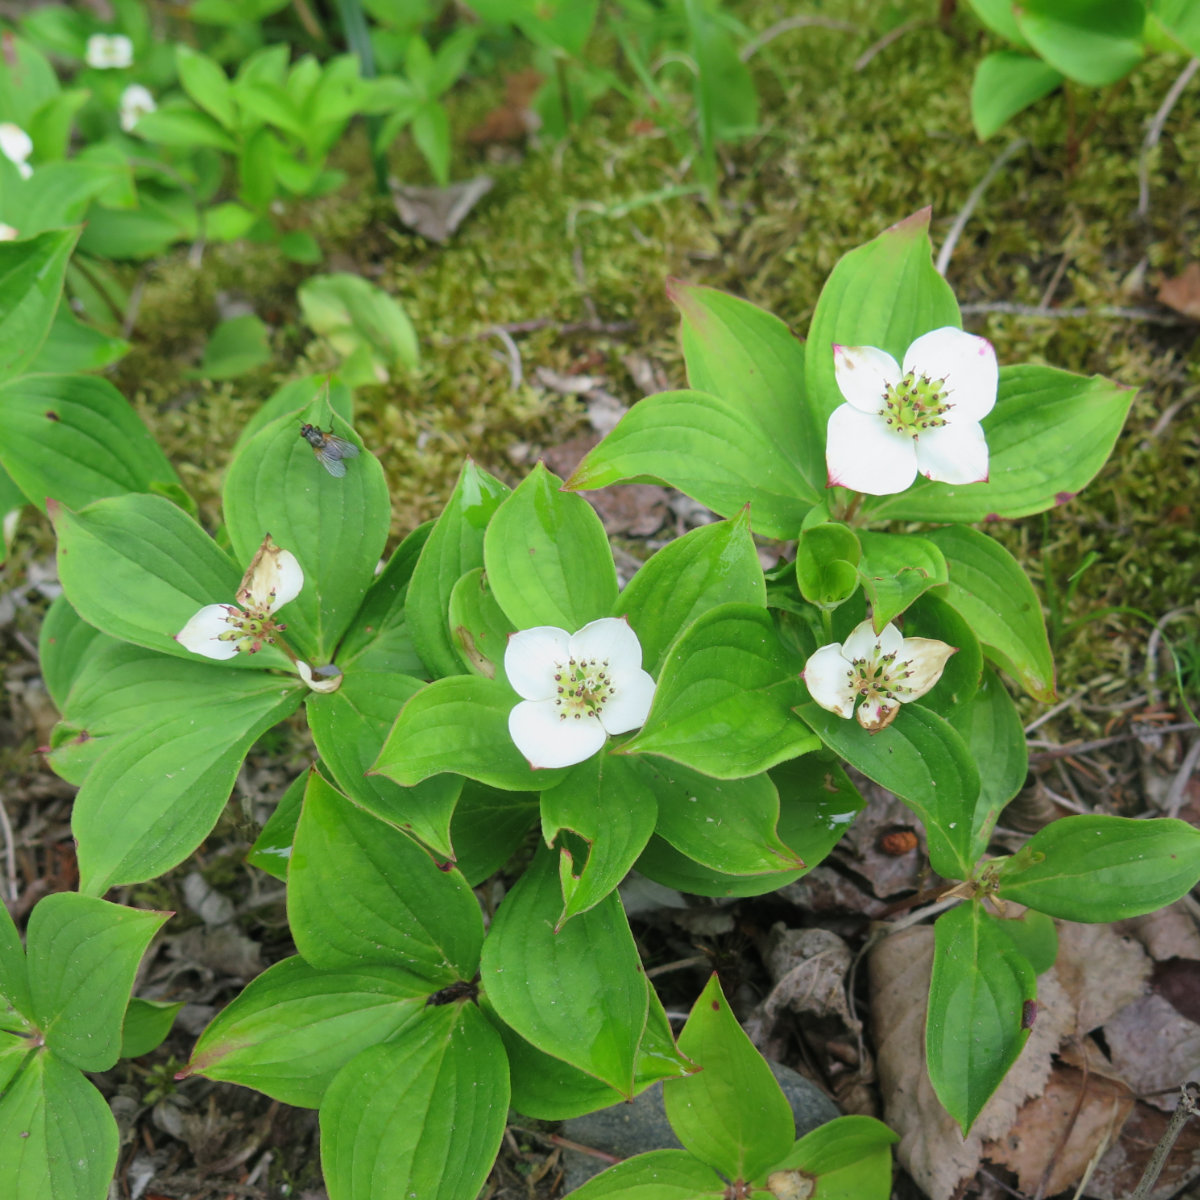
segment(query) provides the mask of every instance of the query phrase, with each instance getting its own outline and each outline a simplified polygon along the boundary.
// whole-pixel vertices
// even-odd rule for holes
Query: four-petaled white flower
[[[93,34],[86,41],[85,60],[88,66],[97,69],[125,69],[133,64],[133,43],[126,35]]]
[[[299,594],[303,586],[303,573],[296,559],[290,552],[275,545],[268,533],[253,559],[236,593],[237,604],[214,604],[203,606],[174,638],[187,649],[209,658],[224,660],[234,658],[239,652],[252,653],[275,641],[275,633],[286,627],[274,621],[272,614]]]
[[[845,402],[830,415],[827,427],[828,486],[841,486],[874,496],[901,492],[911,485],[918,472],[931,480],[957,484],[981,482],[988,478],[988,451],[980,420],[992,410],[997,396],[998,370],[994,349],[986,339],[947,326],[922,334],[908,348],[901,367],[889,353],[871,346],[833,346],[836,380]]]
[[[0,221],[0,242],[17,240],[20,236],[19,231],[15,228]]]
[[[821,647],[807,660],[802,676],[815,703],[847,720],[856,715],[860,725],[872,734],[887,727],[899,711],[899,705],[923,696],[939,681],[948,658],[958,649],[935,639],[907,638],[890,622],[876,635],[869,619],[857,625],[843,644],[834,643]],[[861,696],[862,700],[855,715],[855,703]]]
[[[0,123],[0,154],[14,164],[22,178],[27,179],[32,175],[33,168],[26,161],[32,152],[33,144],[28,134],[18,126],[10,122]]]
[[[155,111],[157,107],[153,96],[148,89],[139,84],[132,84],[123,91],[120,101],[119,110],[120,125],[123,131],[130,132],[134,129],[140,118],[146,114]]]
[[[649,712],[655,689],[654,679],[641,667],[642,655],[639,640],[625,619],[601,618],[572,634],[558,627],[536,626],[510,635],[503,663],[508,682],[523,699],[509,713],[508,728],[515,745],[535,769],[569,766],[583,761],[601,749],[607,737],[641,727]]]

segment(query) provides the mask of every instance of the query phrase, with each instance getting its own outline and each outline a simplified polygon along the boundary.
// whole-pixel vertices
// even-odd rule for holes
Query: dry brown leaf
[[[1200,1076],[1200,1027],[1182,1015],[1163,996],[1151,994],[1140,998],[1123,1009],[1104,1025],[1104,1034],[1112,1066],[1138,1095],[1153,1105],[1166,1109],[1174,1107],[1176,1089],[1185,1082]]]
[[[467,132],[467,141],[478,146],[499,143],[515,143],[523,141],[528,134],[537,130],[541,122],[529,107],[545,76],[533,69],[526,69],[506,76],[506,96],[504,104],[486,114],[483,120]]]
[[[780,889],[778,894],[786,901],[814,916],[829,914],[844,916],[847,912],[860,914],[871,919],[880,919],[886,911],[886,904],[865,892],[861,884],[849,878],[830,866],[819,864],[799,880]]]
[[[1118,935],[1110,926],[1056,921],[1059,943],[1056,970],[1060,981],[1069,994],[1076,1008],[1077,1017],[1074,1033],[1081,1035],[1104,1025],[1115,1013],[1145,994],[1152,964],[1140,945],[1131,938]]]
[[[1133,936],[1142,944],[1153,959],[1160,962],[1173,958],[1200,960],[1200,931],[1183,900],[1150,914],[1116,923],[1112,927],[1116,932]]]
[[[923,831],[913,820],[911,811],[893,794],[868,781],[861,781],[860,789],[867,800],[867,806],[856,818],[837,848],[838,859],[869,883],[874,894],[882,899],[917,890],[927,885],[932,877],[927,864]],[[902,841],[896,834],[915,835]]]
[[[985,1143],[984,1152],[990,1162],[1006,1166],[1017,1175],[1020,1189],[1029,1194],[1036,1192],[1048,1167],[1049,1175],[1039,1194],[1054,1195],[1080,1180],[1098,1149],[1112,1142],[1135,1104],[1129,1089],[1116,1081],[1067,1066],[1055,1066],[1041,1096],[1034,1097],[1022,1107],[1014,1124],[1002,1138]]]
[[[1200,262],[1193,261],[1176,277],[1163,279],[1158,288],[1158,300],[1163,304],[1188,317],[1200,320]]]
[[[1133,1192],[1143,1173],[1149,1156],[1163,1135],[1169,1118],[1165,1112],[1139,1101],[1134,1107],[1117,1143],[1101,1161],[1089,1182],[1086,1194],[1094,1200],[1126,1200]],[[1193,1119],[1185,1125],[1164,1165],[1157,1183],[1146,1200],[1167,1200],[1200,1175],[1200,1122]]]
[[[391,195],[401,222],[430,240],[439,243],[447,241],[474,207],[492,189],[493,181],[489,176],[480,176],[444,188],[402,185],[393,180],[389,180]]]

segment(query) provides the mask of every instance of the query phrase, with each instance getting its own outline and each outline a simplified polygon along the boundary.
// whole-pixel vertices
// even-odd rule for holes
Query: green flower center
[[[912,674],[911,665],[907,660],[897,661],[897,653],[893,651],[886,654],[876,654],[868,658],[853,659],[848,675],[858,695],[865,699],[898,699],[910,690],[903,682]]]
[[[565,667],[560,665],[554,676],[557,687],[557,696],[555,703],[558,708],[560,720],[589,718],[598,719],[607,701],[616,691],[608,675],[609,660],[571,658]]]
[[[244,612],[233,606],[226,606],[226,615],[225,620],[229,628],[218,635],[217,640],[236,643],[237,651],[243,653],[255,653],[265,644],[274,644],[275,634],[285,629],[285,625],[276,623],[269,612],[250,610]]]
[[[946,400],[945,379],[932,380],[925,376],[918,376],[910,370],[898,383],[887,385],[884,396],[884,407],[881,413],[887,425],[895,431],[915,439],[921,433],[948,424],[945,415],[953,406]]]

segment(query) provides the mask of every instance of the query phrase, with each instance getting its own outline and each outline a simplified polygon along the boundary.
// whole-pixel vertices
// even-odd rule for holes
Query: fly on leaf
[[[311,446],[317,459],[331,475],[341,478],[346,474],[346,466],[343,460],[358,457],[359,447],[345,439],[335,435],[332,431],[326,432],[315,426],[307,423],[302,425],[300,434]]]

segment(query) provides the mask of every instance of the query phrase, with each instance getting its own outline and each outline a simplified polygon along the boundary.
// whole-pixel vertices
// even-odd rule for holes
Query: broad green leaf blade
[[[412,839],[354,806],[314,772],[310,776],[289,867],[287,900],[289,920],[299,953],[313,966],[329,969],[355,969],[367,964],[401,967],[427,981],[431,991],[474,976],[484,935],[478,901],[455,870],[442,871]]]
[[[307,780],[305,773],[297,777],[287,787],[246,857],[246,862],[261,869],[282,882],[287,881],[287,870]]]
[[[118,1126],[102,1094],[75,1068],[64,1062],[47,1049],[33,1055],[0,1100],[0,1128],[10,1133],[0,1143],[0,1194],[15,1200],[104,1200],[117,1163],[119,1143]]]
[[[1137,65],[1143,54],[1142,36],[1147,8],[1141,0],[1061,0],[1027,0],[1013,12],[1018,28],[1033,50],[1048,63],[1072,80],[1093,88],[1105,87],[1123,77]]]
[[[837,263],[822,290],[811,321],[805,356],[805,394],[823,450],[828,417],[844,401],[835,379],[833,345],[871,346],[884,350],[901,363],[908,347],[919,335],[944,326],[962,328],[960,315],[951,288],[933,266],[928,230],[930,215],[928,207],[890,227],[871,241],[845,254]]]
[[[659,755],[717,778],[734,779],[755,775],[775,764],[816,748],[816,742],[790,711],[802,695],[797,666],[781,644],[768,611],[750,604],[719,605],[699,617],[675,642],[665,660],[650,712],[642,729],[623,748],[623,752]]]
[[[950,581],[935,592],[963,616],[993,661],[1020,683],[1033,698],[1049,703],[1055,699],[1054,667],[1040,602],[1027,576],[1013,557],[993,539],[976,530],[960,526],[946,526],[926,532],[925,536],[944,553]]]
[[[750,531],[749,512],[743,509],[733,519],[704,526],[668,543],[641,566],[619,597],[613,615],[627,617],[642,646],[644,669],[655,676],[671,643],[693,620],[717,605],[737,602],[765,608],[766,592],[761,565]]]
[[[647,1020],[647,996],[641,965],[620,900],[612,893],[590,910],[571,919],[557,933],[553,930],[563,906],[555,854],[540,847],[535,859],[501,905],[484,944],[481,972],[482,986],[499,1017],[533,1046],[605,1082],[626,1098],[633,1095],[635,1062]]]
[[[536,794],[505,791],[468,780],[464,784],[451,823],[451,840],[456,855],[455,864],[472,887],[477,887],[502,868],[523,845],[527,835],[537,824],[539,816],[539,799]]]
[[[895,495],[868,499],[864,506],[873,519],[974,522],[1002,517],[1015,518],[1041,512],[1067,502],[1092,481],[1110,455],[1137,391],[1099,376],[1087,378],[1036,364],[1001,367],[996,408],[982,421],[989,449],[989,481],[966,485],[935,483],[920,477],[909,490]]]
[[[236,560],[248,565],[267,532],[278,545],[295,555],[305,575],[304,589],[285,609],[289,643],[314,666],[328,663],[372,581],[389,532],[390,504],[382,467],[369,451],[337,464],[345,467],[344,477],[334,477],[318,460],[293,417],[284,416],[271,423],[246,444],[230,464],[224,486],[224,512]],[[336,416],[325,397],[317,396],[302,414],[303,422],[331,429],[336,436],[358,445],[352,430]]]
[[[440,772],[457,773],[488,785],[510,791],[540,791],[556,784],[562,776],[562,769],[533,769],[518,751],[508,731],[508,714],[520,700],[504,681],[461,675],[435,681],[418,692],[405,706],[385,742],[373,769],[404,786],[412,786]]]
[[[464,466],[451,497],[429,536],[412,575],[406,603],[406,621],[413,642],[432,678],[461,674],[462,666],[452,639],[447,614],[452,591],[460,578],[467,572],[484,564],[484,534],[492,517],[510,491],[506,486],[468,460]]]
[[[50,330],[35,359],[27,366],[30,374],[68,373],[94,371],[113,365],[130,351],[130,343],[120,338],[107,334],[77,319],[66,301],[60,303]]]
[[[1058,819],[1035,834],[1017,855],[1003,862],[999,870],[999,895],[1061,919],[1088,922],[1107,922],[1150,913],[1183,896],[1200,881],[1200,830],[1173,817],[1143,820],[1101,815],[1081,815]]]
[[[972,122],[979,138],[984,141],[1001,129],[1011,118],[1051,92],[1062,83],[1064,76],[1048,64],[1029,55],[1011,51],[1000,51],[985,56],[977,65],[972,85],[970,102]]]
[[[844,603],[858,590],[860,583],[859,570],[863,552],[859,536],[847,526],[817,518],[824,516],[824,509],[814,509],[798,539],[795,564],[796,583],[804,600],[821,610],[834,611]]]
[[[24,1030],[28,1020],[33,1018],[34,1009],[29,987],[29,981],[25,955],[20,936],[6,904],[0,903],[0,1028],[11,1030]]]
[[[659,1150],[633,1156],[595,1176],[570,1194],[578,1200],[669,1200],[720,1200],[728,1195],[727,1184],[712,1168],[699,1161],[686,1150]]]
[[[190,98],[211,115],[226,129],[234,130],[237,120],[236,107],[229,82],[223,69],[212,59],[181,43],[175,43],[175,63],[180,82]]]
[[[954,652],[947,661],[936,684],[916,702],[955,724],[969,706],[978,691],[984,667],[983,650],[969,623],[961,614],[937,594],[927,592],[914,601],[904,615],[904,634],[908,637],[917,637],[937,640],[955,648]]]
[[[1036,975],[1012,940],[980,904],[971,902],[945,912],[935,922],[935,947],[926,1028],[926,1056],[931,1081],[943,1106],[966,1133],[1019,1054],[1030,1032],[1023,1020],[1024,1004],[1036,997]]]
[[[410,788],[402,788],[378,773],[368,774],[379,755],[384,738],[406,700],[423,687],[420,681],[397,673],[350,668],[337,692],[326,694],[311,693],[307,698],[307,713],[317,750],[336,783],[359,807],[419,839],[445,860],[455,858],[450,836],[450,823],[462,784],[462,778],[448,774],[432,777]]]
[[[215,380],[233,379],[271,361],[271,351],[268,326],[253,313],[230,318],[217,325],[207,341],[199,367],[185,372],[186,377]]]
[[[679,1048],[702,1069],[684,1079],[668,1080],[664,1085],[664,1106],[673,1130],[688,1151],[732,1181],[750,1181],[780,1160],[794,1144],[796,1129],[790,1106],[767,1064],[736,1021],[714,974],[696,1001],[679,1039]]]
[[[265,427],[284,415],[294,416],[298,426],[301,422],[301,414],[318,394],[325,394],[334,412],[346,423],[352,425],[354,416],[354,393],[335,375],[310,374],[289,380],[272,393],[242,426],[234,443],[233,456],[238,455],[246,444]]]
[[[1024,39],[1017,24],[1013,11],[1012,0],[968,0],[969,5],[983,24],[995,33],[1019,48],[1028,48]]]
[[[610,754],[600,753],[571,768],[558,785],[543,792],[540,801],[542,836],[550,848],[562,830],[570,830],[587,844],[586,862],[574,862],[567,846],[560,847],[560,876],[563,886],[564,907],[555,927],[561,927],[570,917],[593,907],[613,891],[632,867],[653,832],[658,809],[653,787],[638,763]]]
[[[490,521],[484,540],[484,564],[492,594],[505,615],[518,630],[542,625],[563,628],[571,635],[590,622],[610,614],[618,594],[616,571],[604,528],[594,509],[581,496],[561,490],[561,481],[540,463],[501,506]]]
[[[123,1019],[120,1058],[139,1057],[156,1049],[166,1038],[178,1012],[186,1002],[182,1000],[173,1002],[149,1000],[131,996]]]
[[[777,1180],[779,1172],[797,1181],[816,1182],[816,1193],[823,1200],[886,1200],[891,1193],[892,1177],[891,1145],[899,1140],[898,1136],[881,1122],[866,1116],[846,1116],[836,1118],[812,1131],[796,1142],[791,1152],[773,1168],[769,1180]],[[776,1195],[787,1196],[776,1184]]]
[[[863,554],[858,566],[858,572],[871,603],[873,627],[877,633],[931,587],[946,583],[948,578],[945,559],[936,545],[922,537],[863,531],[859,536]]]
[[[725,517],[733,517],[749,503],[752,529],[761,536],[785,539],[795,537],[813,504],[809,486],[795,465],[779,454],[775,431],[762,428],[748,420],[738,401],[697,391],[670,391],[651,396],[636,404],[586,457],[565,485],[576,490],[592,490],[622,482],[660,482],[676,488]]]
[[[59,711],[63,712],[69,691],[96,639],[103,636],[97,629],[83,621],[71,606],[64,593],[60,593],[51,604],[44,617],[38,643],[38,653],[42,677],[48,693]]]
[[[714,289],[673,280],[668,283],[668,294],[682,315],[680,335],[690,389],[720,397],[736,405],[744,420],[776,445],[776,455],[784,471],[789,463],[807,485],[796,493],[813,505],[823,497],[826,474],[823,455],[824,427],[817,428],[804,397],[804,346],[783,321],[755,305]]]
[[[975,863],[976,832],[972,821],[983,820],[979,810],[980,778],[967,746],[954,728],[931,711],[914,704],[904,705],[889,727],[870,735],[854,719],[846,720],[810,702],[796,711],[829,748],[870,779],[898,795],[921,818],[927,833],[931,866],[946,878],[968,878]]]
[[[232,675],[227,698],[200,705],[178,702],[151,724],[117,739],[90,771],[76,799],[71,825],[77,841],[82,891],[99,896],[110,887],[154,878],[185,859],[212,830],[230,795],[240,766],[251,746],[261,735],[292,713],[302,699],[300,686],[266,674]]]
[[[0,242],[0,380],[10,379],[21,374],[36,356],[51,326],[58,306],[67,264],[79,234],[77,229],[50,230],[25,240]]]
[[[463,1200],[476,1195],[491,1169],[504,1132],[510,1096],[507,1061],[500,1038],[473,1003],[427,1008],[420,1019],[387,1043],[363,1051],[339,1072],[321,1104],[321,1151],[324,1176],[331,1200],[395,1200],[416,1195],[425,1200]]]
[[[483,568],[475,568],[462,576],[452,591],[449,603],[448,616],[452,640],[462,663],[471,673],[490,678],[503,673],[503,661],[508,638],[516,629],[497,603]]]
[[[115,1064],[120,1055],[123,1019],[138,966],[151,939],[170,914],[128,908],[76,893],[56,893],[42,899],[31,913],[27,933],[28,978],[35,1019],[48,1047],[64,1061],[84,1071],[104,1071]]]
[[[203,605],[232,602],[243,574],[187,514],[161,496],[128,494],[100,500],[75,513],[57,504],[47,506],[58,537],[58,570],[66,595],[84,621],[115,638],[192,660],[196,657],[177,642],[174,637]],[[239,655],[226,666],[285,666],[287,661],[275,648],[266,647],[255,656]]]
[[[754,132],[758,124],[758,97],[749,67],[743,61],[727,24],[719,19],[715,8],[694,0],[685,0],[683,8],[687,20],[690,56],[695,65],[693,85],[702,150],[711,156],[716,142],[746,137]]]
[[[254,1088],[286,1104],[318,1108],[327,1088],[342,1067],[364,1049],[389,1040],[422,1014],[429,994],[429,983],[396,967],[367,965],[341,970],[319,970],[296,956],[279,961],[257,977],[205,1028],[192,1053],[186,1071]]]

